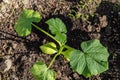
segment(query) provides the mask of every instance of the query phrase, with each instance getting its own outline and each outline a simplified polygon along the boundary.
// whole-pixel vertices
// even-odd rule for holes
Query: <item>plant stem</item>
[[[58,55],[60,55],[60,54],[64,48],[63,46],[61,47],[60,48],[57,54],[56,53],[49,65],[48,68],[49,69],[52,65]]]
[[[64,45],[65,48],[70,49],[75,49],[67,45]]]
[[[60,45],[58,46],[62,46],[62,45],[57,39],[47,32],[33,23],[31,24],[37,29],[45,34],[54,40]]]

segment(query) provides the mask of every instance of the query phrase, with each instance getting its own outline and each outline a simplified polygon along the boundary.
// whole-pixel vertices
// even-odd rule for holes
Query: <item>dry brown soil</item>
[[[69,12],[70,14],[72,8],[77,5],[79,0],[0,0],[0,80],[34,80],[34,79],[29,70],[30,70],[31,66],[37,61],[41,61],[46,62],[47,66],[48,65],[53,56],[44,54],[40,51],[39,46],[49,41],[53,41],[51,39],[42,33],[37,30],[33,28],[32,32],[29,36],[25,37],[18,37],[14,29],[14,25],[19,15],[23,9],[33,9],[39,12],[43,18],[39,25],[47,31],[49,31],[44,23],[47,20],[52,17],[57,17],[63,20],[67,27],[68,33],[67,32],[68,37],[68,41],[67,44],[75,48],[79,49],[79,44],[83,41],[98,38],[96,39],[100,39],[102,44],[108,48],[110,54],[109,61],[109,70],[99,75],[91,77],[92,78],[86,78],[83,76],[77,74],[77,73],[73,72],[69,66],[69,63],[61,56],[57,57],[57,58],[52,67],[57,73],[57,79],[55,80],[120,80],[120,0],[93,0],[88,6],[88,12],[93,10],[94,14],[94,17],[89,18],[88,20],[77,19],[73,19],[69,16]],[[77,10],[81,12],[81,9]],[[82,1],[86,1],[88,0],[84,0]]]

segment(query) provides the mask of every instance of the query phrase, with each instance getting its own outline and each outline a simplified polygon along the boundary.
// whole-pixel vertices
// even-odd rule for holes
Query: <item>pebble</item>
[[[87,27],[87,31],[90,32],[92,32],[92,28],[93,26],[92,25],[88,25]]]
[[[13,42],[12,47],[14,50],[17,46],[17,44],[15,43],[14,44]]]
[[[0,80],[2,80],[2,77],[0,73]]]
[[[3,0],[4,3],[10,4],[11,1],[9,0]]]
[[[6,57],[2,57],[0,60],[1,60],[0,63],[0,72],[5,73],[6,72],[11,68],[12,64],[12,59],[11,61],[10,56],[4,56]]]
[[[4,72],[8,71],[11,67],[12,65],[12,61],[9,59],[8,59],[5,61],[6,67],[4,70]]]
[[[100,20],[100,24],[101,28],[107,27],[108,23],[107,21],[107,17],[105,15],[99,18]]]
[[[120,12],[118,12],[118,15],[120,15]]]

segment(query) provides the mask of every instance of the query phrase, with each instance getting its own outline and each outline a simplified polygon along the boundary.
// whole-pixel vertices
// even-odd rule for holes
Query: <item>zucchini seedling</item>
[[[39,13],[32,10],[24,10],[20,15],[14,27],[19,36],[28,36],[31,32],[32,27],[34,27],[48,36],[53,39],[57,43],[53,42],[49,42],[45,44],[40,46],[41,51],[46,54],[54,54],[54,56],[49,65],[47,66],[45,63],[41,62],[36,62],[30,70],[33,75],[34,76],[36,80],[55,80],[56,78],[56,73],[55,71],[51,69],[51,67],[57,56],[61,55],[65,56],[63,57],[70,62],[70,67],[74,70],[72,71],[76,71],[78,74],[83,75],[86,77],[90,77],[90,76],[99,74],[107,70],[108,68],[108,58],[109,54],[106,47],[105,49],[104,45],[103,47],[99,40],[96,39],[82,42],[81,45],[81,49],[83,50],[78,50],[67,45],[66,46],[67,38],[67,34],[66,36],[67,30],[65,24],[63,23],[61,19],[57,18],[52,18],[46,21],[45,23],[48,24],[49,29],[51,32],[51,34],[47,32],[32,22],[40,22],[40,21],[42,18]]]

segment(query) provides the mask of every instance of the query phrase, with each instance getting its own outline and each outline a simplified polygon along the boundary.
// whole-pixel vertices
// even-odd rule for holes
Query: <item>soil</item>
[[[74,6],[78,7],[78,4],[79,0],[27,0],[0,0],[0,80],[34,80],[34,79],[30,72],[30,69],[34,63],[38,61],[42,61],[46,63],[48,65],[50,62],[53,56],[44,54],[40,51],[39,46],[49,41],[51,41],[51,39],[42,33],[37,30],[33,28],[32,32],[29,36],[25,37],[18,37],[14,29],[14,24],[22,10],[27,8],[28,9],[33,9],[39,12],[43,18],[39,25],[47,31],[50,31],[44,27],[46,27],[47,26],[43,23],[47,20],[52,17],[57,17],[63,20],[67,27],[68,33],[67,32],[68,37],[68,41],[67,44],[75,48],[79,49],[79,44],[83,41],[98,38],[96,39],[100,39],[101,43],[108,48],[110,54],[109,61],[109,70],[108,70],[103,73],[99,75],[93,76],[91,78],[87,78],[72,71],[70,67],[69,68],[69,63],[61,56],[57,57],[52,68],[53,69],[57,72],[57,79],[55,80],[120,80],[120,45],[120,0],[94,0],[90,3],[87,5],[88,11],[83,11],[86,12],[93,12],[95,16],[88,18],[90,19],[84,20],[75,18],[75,19],[71,18],[69,15]],[[84,1],[87,3],[87,0],[81,0]],[[81,11],[80,9],[77,11]]]

